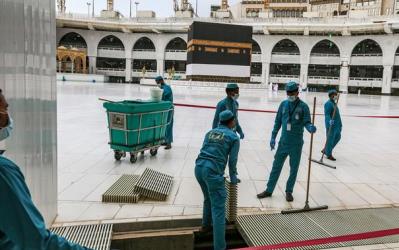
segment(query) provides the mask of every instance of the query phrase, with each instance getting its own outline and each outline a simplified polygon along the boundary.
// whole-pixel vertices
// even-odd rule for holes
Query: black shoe
[[[167,146],[167,143],[162,143],[161,146]]]
[[[264,192],[257,194],[257,198],[261,199],[264,198],[271,197],[272,195],[272,193],[265,191]]]
[[[330,156],[329,156],[326,158],[332,161],[336,161],[336,157],[335,159],[332,155]]]
[[[325,150],[324,149],[320,151],[322,152],[320,153],[325,154]]]
[[[165,150],[168,150],[172,148],[171,144],[167,144],[165,148]]]
[[[209,233],[213,231],[213,227],[211,226],[202,226],[199,231],[199,233],[204,234]]]
[[[286,201],[288,202],[292,202],[294,199],[293,195],[291,194],[293,193],[287,192],[286,193]]]

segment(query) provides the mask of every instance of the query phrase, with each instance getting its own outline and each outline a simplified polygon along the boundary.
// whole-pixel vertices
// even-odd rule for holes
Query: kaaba
[[[250,82],[250,72],[252,45],[252,27],[249,26],[201,22],[193,22],[189,29],[188,35],[187,62],[187,66],[186,75],[187,79],[197,81],[239,82]]]

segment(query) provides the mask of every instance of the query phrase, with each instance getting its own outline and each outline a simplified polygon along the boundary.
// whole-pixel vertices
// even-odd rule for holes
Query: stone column
[[[130,58],[126,58],[126,62],[125,75],[125,81],[127,82],[131,82],[132,78],[132,59]]]
[[[268,87],[270,83],[269,84],[270,68],[270,63],[268,62],[262,62],[262,84],[264,84],[268,89]]]
[[[307,88],[308,78],[308,64],[301,64],[300,69],[300,84],[302,89],[306,89]]]
[[[89,56],[89,74],[96,74],[96,56]]]
[[[339,91],[341,91],[343,93],[348,93],[349,74],[349,66],[347,61],[342,61],[341,63],[340,74]]]
[[[73,75],[74,71],[74,60],[72,60],[71,65],[71,72]]]
[[[163,76],[164,76],[164,59],[157,59],[157,74]]]
[[[393,66],[391,65],[384,65],[383,75],[382,88],[382,94],[390,95],[391,93],[392,78]]]

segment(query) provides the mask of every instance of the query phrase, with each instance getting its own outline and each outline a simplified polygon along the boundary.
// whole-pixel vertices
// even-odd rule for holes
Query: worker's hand
[[[241,182],[237,177],[236,175],[232,175],[234,176],[230,176],[230,183],[232,184],[236,184],[240,182]]]
[[[244,133],[242,131],[240,132],[239,133],[240,139],[243,140],[245,136],[244,137]]]
[[[313,124],[311,124],[306,127],[309,133],[316,133],[317,129]]]
[[[331,119],[329,122],[329,125],[332,126],[334,125],[334,120]]]
[[[276,141],[273,137],[270,142],[270,146],[271,150],[274,150],[275,148]]]

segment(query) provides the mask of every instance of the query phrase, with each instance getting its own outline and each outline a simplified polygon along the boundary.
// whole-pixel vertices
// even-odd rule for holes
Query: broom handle
[[[309,202],[309,195],[310,183],[311,167],[312,157],[313,143],[313,139],[314,133],[311,133],[310,146],[309,154],[308,169],[307,183],[306,196],[305,206],[308,206]],[[316,104],[316,97],[314,97],[313,107],[312,122],[313,127],[315,123]]]
[[[98,98],[99,101],[103,101],[108,102],[115,103],[115,101],[108,100],[103,98]]]
[[[332,130],[332,126],[330,125],[329,129],[328,129],[326,141],[324,146],[321,160],[322,162],[325,154],[325,150],[328,143],[330,134]],[[337,96],[337,101],[335,105],[334,106],[333,114],[332,115],[331,119],[333,120],[335,117],[336,113],[339,100],[340,96],[339,92]]]

